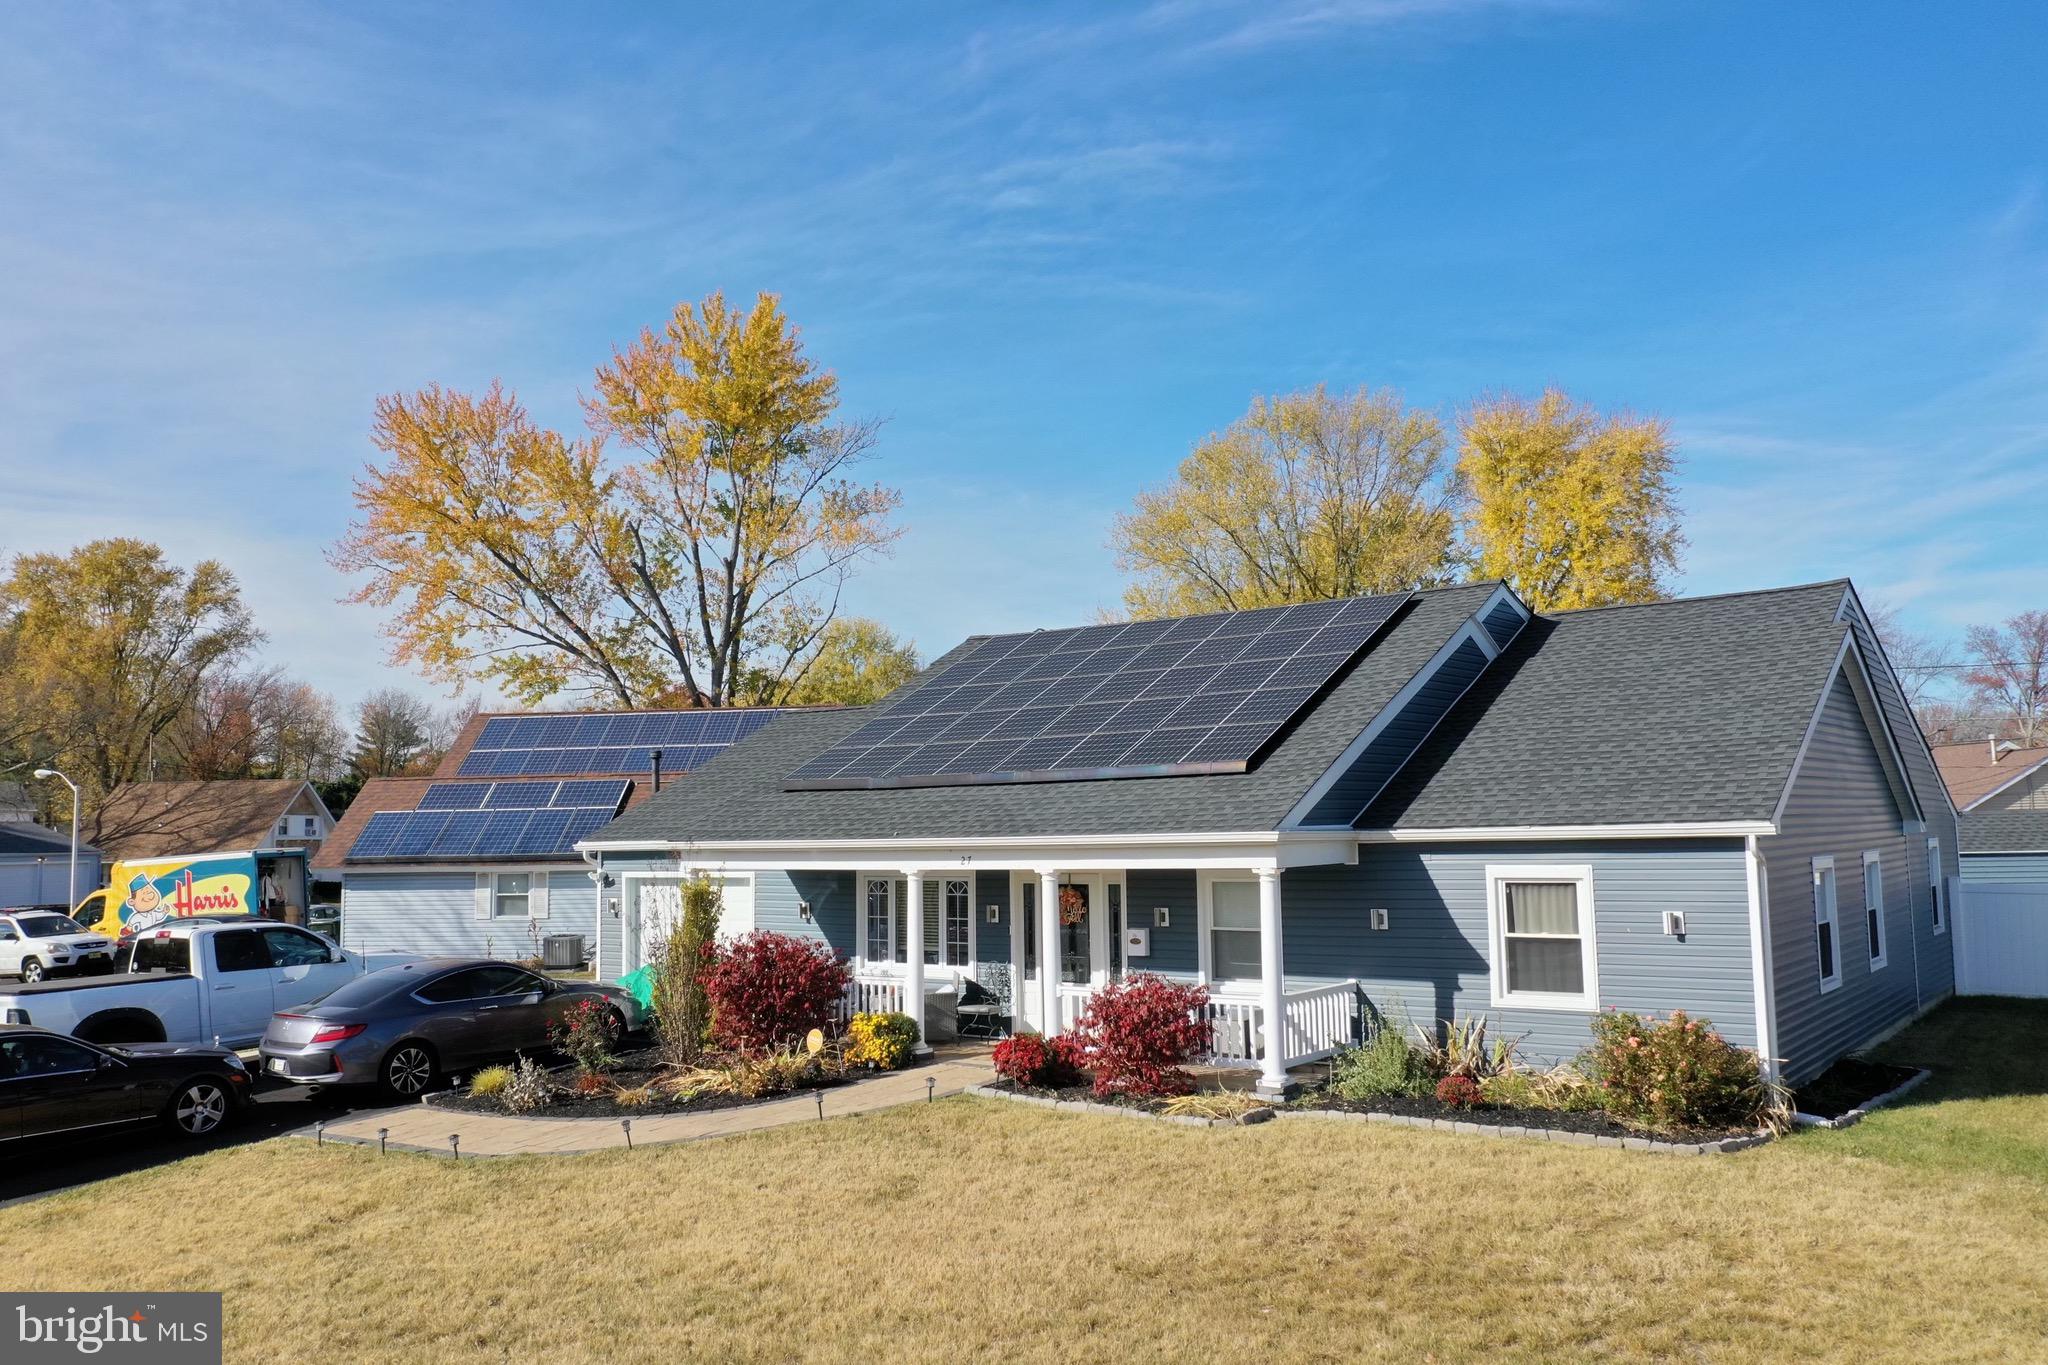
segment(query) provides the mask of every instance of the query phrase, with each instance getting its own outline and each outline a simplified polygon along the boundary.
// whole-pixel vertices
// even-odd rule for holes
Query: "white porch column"
[[[1257,1089],[1260,1094],[1276,1098],[1286,1092],[1284,993],[1280,872],[1275,868],[1258,868],[1261,966],[1260,1002],[1262,1019],[1263,1057]]]
[[[1025,1001],[1026,986],[1024,937],[1031,927],[1024,911],[1022,892],[1025,886],[1005,871],[1004,875],[1011,887],[1011,902],[1009,912],[1011,988],[1010,992],[1011,1030],[1014,1034],[1023,1030],[1026,1018]]]
[[[1038,953],[1044,1015],[1042,1025],[1044,1036],[1051,1037],[1061,1030],[1060,1005],[1060,921],[1058,874],[1056,870],[1039,870],[1039,927]]]
[[[924,952],[924,909],[922,873],[916,869],[905,869],[907,906],[903,908],[906,942],[904,985],[904,1012],[915,1022],[917,1031],[916,1051],[923,1054],[931,1051],[925,1039]]]

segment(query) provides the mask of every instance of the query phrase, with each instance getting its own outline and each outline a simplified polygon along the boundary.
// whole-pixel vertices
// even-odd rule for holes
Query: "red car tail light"
[[[364,1032],[368,1025],[359,1024],[321,1028],[310,1038],[309,1044],[333,1043],[350,1039]]]

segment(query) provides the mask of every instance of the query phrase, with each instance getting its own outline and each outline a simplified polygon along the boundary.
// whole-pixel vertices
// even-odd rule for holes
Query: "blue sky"
[[[240,572],[279,662],[350,701],[390,676],[370,610],[347,607],[321,552],[345,523],[376,394],[501,377],[545,420],[572,427],[593,366],[683,298],[777,290],[854,413],[888,418],[875,475],[904,489],[907,533],[895,557],[859,578],[848,601],[938,652],[968,632],[1076,622],[1118,599],[1108,521],[1256,393],[1369,382],[1448,409],[1484,391],[1559,383],[1584,399],[1668,416],[1684,454],[1688,593],[1847,575],[1933,633],[2048,602],[2039,514],[2048,479],[2048,8],[2033,6],[1638,4],[1535,0],[1166,0],[1152,5],[276,6],[6,5],[0,27],[0,550],[60,548],[99,534],[154,535],[181,561],[216,555]]]

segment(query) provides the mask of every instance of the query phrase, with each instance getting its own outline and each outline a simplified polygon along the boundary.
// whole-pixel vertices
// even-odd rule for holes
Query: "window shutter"
[[[924,907],[922,930],[926,964],[939,964],[942,960],[943,926],[942,891],[943,884],[940,879],[933,877],[922,881],[922,896]]]
[[[480,920],[488,920],[492,918],[493,910],[493,893],[492,876],[488,873],[476,873],[475,877],[474,894],[474,917]]]
[[[528,907],[529,918],[535,920],[546,920],[549,916],[548,893],[548,873],[544,871],[537,871],[531,874]]]

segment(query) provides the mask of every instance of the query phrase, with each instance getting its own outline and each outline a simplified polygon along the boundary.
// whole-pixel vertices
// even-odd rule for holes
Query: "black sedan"
[[[0,1026],[0,1142],[160,1122],[187,1139],[209,1137],[232,1119],[250,1096],[251,1077],[232,1050],[172,1043],[100,1046],[37,1027]]]

